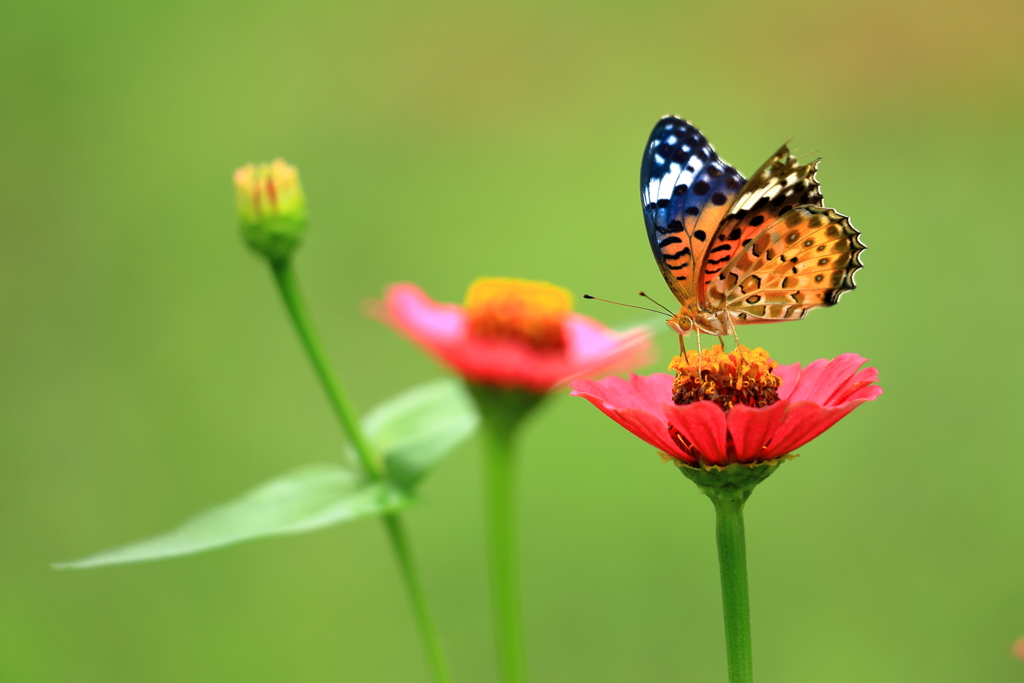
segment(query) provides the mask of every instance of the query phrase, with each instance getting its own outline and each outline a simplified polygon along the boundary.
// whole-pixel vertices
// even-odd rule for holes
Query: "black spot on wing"
[[[649,230],[656,226],[664,228],[668,223],[685,215],[697,215],[707,202],[724,205],[745,181],[739,173],[721,160],[705,137],[691,124],[675,117],[665,117],[658,122],[651,133],[641,161],[641,189],[642,203]],[[687,209],[695,206],[698,210],[687,213]]]
[[[642,206],[650,243],[656,258],[663,268],[667,268],[665,248],[676,243],[666,241],[674,236],[686,240],[685,223],[700,215],[705,207],[725,205],[732,200],[746,181],[736,170],[721,160],[705,137],[691,124],[675,117],[665,117],[656,124],[650,135],[642,157],[640,185]],[[704,230],[691,236],[700,243],[709,239]]]

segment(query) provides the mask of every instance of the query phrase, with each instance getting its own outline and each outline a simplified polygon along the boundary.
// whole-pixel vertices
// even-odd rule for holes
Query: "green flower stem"
[[[752,683],[752,662],[751,631],[744,526],[742,513],[744,505],[756,486],[775,472],[781,463],[796,456],[791,455],[755,465],[731,464],[727,466],[702,468],[679,464],[679,471],[696,484],[700,490],[712,500],[716,511],[716,534],[719,558],[726,640],[727,659],[730,683]]]
[[[515,529],[515,465],[511,444],[511,433],[489,428],[485,420],[484,431],[485,503],[487,507],[488,545],[491,566],[496,630],[498,641],[500,669],[504,683],[520,683],[526,680],[518,569],[518,556]]]
[[[746,557],[744,524],[742,511],[745,501],[731,496],[710,496],[715,506],[716,514],[716,534],[720,568],[729,680],[730,683],[753,683],[752,662],[751,628]]]
[[[314,330],[309,313],[297,281],[291,259],[270,262],[274,276],[291,318],[299,334],[302,343],[307,352],[345,434],[353,446],[367,475],[375,481],[381,481],[385,475],[384,466],[364,435],[353,407],[337,380]]]
[[[383,518],[413,605],[416,618],[427,652],[434,678],[439,683],[450,683],[451,678],[438,634],[429,610],[427,600],[413,559],[404,524],[399,515],[395,513],[387,513]]]
[[[500,671],[503,683],[523,683],[526,679],[526,671],[518,571],[519,567],[516,535],[515,474],[515,456],[513,444],[519,422],[539,403],[543,395],[471,384],[469,388],[480,410],[482,422],[485,491],[491,576]]]
[[[275,279],[289,313],[344,432],[354,448],[367,476],[374,481],[381,481],[387,478],[384,463],[366,438],[351,403],[337,381],[311,323],[311,319],[298,285],[291,259],[270,260]],[[451,679],[414,561],[404,524],[397,513],[388,513],[382,517],[412,603],[415,615],[427,652],[434,678],[439,683],[450,683]]]

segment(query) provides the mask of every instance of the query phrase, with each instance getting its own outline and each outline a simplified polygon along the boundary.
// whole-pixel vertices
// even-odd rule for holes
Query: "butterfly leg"
[[[724,336],[722,335],[718,335],[720,345],[723,352],[725,352]]]
[[[680,354],[685,360],[686,357],[686,352],[683,334],[679,334],[678,337],[679,338]]]
[[[696,339],[698,355],[698,377],[702,377],[702,354],[701,339],[700,337],[701,333],[699,327],[696,330]]]
[[[736,327],[731,318],[730,317],[729,322],[730,331],[734,339],[737,349],[740,345],[740,344]],[[723,348],[724,351],[724,345]]]

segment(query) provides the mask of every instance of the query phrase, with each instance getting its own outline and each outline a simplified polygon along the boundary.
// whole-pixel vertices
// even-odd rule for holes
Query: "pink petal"
[[[721,407],[709,401],[701,401],[685,405],[668,404],[663,407],[664,414],[670,423],[704,458],[708,463],[716,465],[728,465],[727,432],[726,414]]]
[[[557,384],[564,384],[578,377],[599,375],[622,370],[627,370],[649,362],[651,353],[650,332],[647,328],[637,328],[621,333],[617,332],[586,316],[572,314],[562,326],[566,341],[567,373],[557,380]]]
[[[603,355],[615,350],[621,334],[614,331],[595,320],[579,314],[571,314],[562,326],[570,354],[576,359],[583,359]]]
[[[409,283],[398,283],[388,287],[385,296],[385,307],[389,322],[416,341],[429,346],[455,340],[466,334],[466,316],[464,311],[459,305],[438,303],[432,300],[416,285]]]
[[[648,331],[640,329],[620,334],[584,316],[573,315],[565,322],[566,346],[565,351],[540,351],[518,341],[473,338],[469,333],[466,313],[459,305],[434,302],[416,285],[404,283],[390,286],[385,294],[385,321],[423,347],[434,357],[471,381],[500,387],[519,388],[535,393],[545,393],[575,377],[609,372],[617,368],[630,367],[643,361],[650,347]]]

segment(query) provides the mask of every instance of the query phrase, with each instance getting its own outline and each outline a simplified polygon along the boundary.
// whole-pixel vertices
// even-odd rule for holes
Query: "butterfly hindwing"
[[[701,267],[701,286],[699,290],[702,303],[722,306],[722,271],[745,243],[757,235],[768,225],[795,207],[802,205],[821,206],[822,195],[815,177],[817,161],[810,164],[800,164],[789,152],[784,144],[746,183],[730,207],[713,241],[713,245]]]
[[[721,281],[724,304],[739,324],[801,319],[809,309],[836,304],[842,292],[854,289],[854,273],[862,266],[859,255],[865,248],[848,218],[829,208],[805,205],[790,210],[762,229],[725,267]]]
[[[684,306],[703,295],[696,275],[729,208],[745,181],[737,171],[719,158],[704,136],[691,124],[675,117],[663,117],[651,133],[643,156],[641,168],[641,196],[644,216],[650,243],[661,272],[676,297]]]

